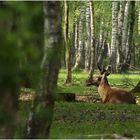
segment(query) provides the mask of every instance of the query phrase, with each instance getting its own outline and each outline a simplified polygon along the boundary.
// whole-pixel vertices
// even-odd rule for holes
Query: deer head
[[[100,84],[102,79],[104,78],[106,80],[108,79],[106,78],[109,74],[110,76],[111,70],[111,66],[109,65],[106,67],[102,66],[102,69],[97,63],[98,68],[100,72],[100,74],[91,78],[91,79],[86,80],[86,86],[94,85],[98,87]]]

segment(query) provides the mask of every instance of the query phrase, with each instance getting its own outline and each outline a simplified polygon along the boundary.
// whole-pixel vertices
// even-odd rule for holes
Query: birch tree
[[[123,55],[123,62],[121,66],[121,71],[125,72],[126,71],[128,70],[131,60],[132,50],[133,43],[132,45],[133,35],[134,28],[135,16],[135,2],[127,1],[125,8],[124,18],[123,29],[122,39]]]
[[[82,2],[83,4],[81,8],[81,15],[80,16],[78,30],[79,30],[78,33],[78,48],[76,56],[76,60],[75,65],[73,69],[77,69],[84,68],[84,44],[83,35],[84,23],[85,11],[85,7],[84,2]]]
[[[90,61],[91,55],[90,57],[91,47],[91,19],[90,21],[91,17],[90,13],[91,15],[90,10],[90,1],[87,1],[86,4],[86,32],[87,36],[85,48],[85,69],[86,71],[90,69]]]
[[[119,59],[117,65],[118,66],[119,66],[123,63],[124,57],[124,55],[122,49],[122,33],[123,29],[124,15],[125,6],[126,2],[125,1],[121,1],[120,4],[120,8],[118,18],[118,55],[119,53],[118,58]]]
[[[78,35],[78,22],[75,17],[75,22],[74,35],[74,46],[75,54],[74,63],[76,61],[75,58],[79,56],[77,56],[78,54],[78,38],[79,40]]]
[[[91,45],[91,61],[90,59],[91,64],[90,65],[89,78],[90,80],[93,76],[93,74],[95,66],[95,44],[94,39],[95,41],[94,32],[94,19],[93,21],[94,13],[94,8],[93,1],[90,1],[90,22],[91,36],[90,35],[91,39],[90,37]]]
[[[71,79],[72,75],[71,68],[72,67],[71,64],[72,66],[71,62],[72,64],[71,59],[71,49],[69,37],[69,5],[67,1],[65,0],[64,3],[64,35],[66,50],[66,69],[67,73],[66,77],[65,84],[71,83]]]
[[[126,46],[128,31],[128,19],[129,11],[130,1],[127,1],[127,2],[125,6],[124,19],[122,31],[122,50],[124,54],[124,58],[126,56],[126,52],[125,54],[126,50]]]
[[[111,55],[110,62],[112,66],[112,72],[116,72],[116,67],[117,69],[116,65],[117,67],[116,63],[117,55],[117,31],[118,27],[117,29],[118,23],[118,19],[117,21],[118,17],[118,6],[119,2],[117,1],[113,1],[112,4],[112,35],[111,50]]]
[[[35,101],[35,105],[34,110],[30,112],[29,117],[27,120],[26,138],[49,138],[50,129],[52,122],[53,118],[54,100],[54,91],[56,87],[57,84],[58,74],[60,66],[60,62],[62,46],[62,34],[61,17],[62,17],[61,13],[62,13],[60,5],[62,3],[55,1],[44,1],[44,54],[43,59],[41,65],[42,76],[41,77],[41,84],[40,82],[41,88],[36,100]]]

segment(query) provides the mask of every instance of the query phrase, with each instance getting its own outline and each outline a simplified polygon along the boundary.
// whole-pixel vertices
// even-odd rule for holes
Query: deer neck
[[[106,77],[102,77],[101,82],[98,88],[98,92],[100,96],[102,99],[107,97],[109,93],[109,92],[111,89],[111,88]]]

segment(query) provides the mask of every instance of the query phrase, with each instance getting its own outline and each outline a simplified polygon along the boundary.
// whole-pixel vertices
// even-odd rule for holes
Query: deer
[[[104,103],[111,103],[116,104],[120,103],[131,104],[136,104],[136,101],[134,96],[129,92],[125,90],[116,88],[112,88],[109,84],[107,76],[109,76],[111,72],[111,67],[110,65],[106,67],[106,70],[103,66],[102,69],[98,64],[98,66],[100,73],[98,76],[93,77],[90,79],[86,80],[86,86],[94,85],[95,86],[98,88],[98,92],[101,98],[101,101]]]

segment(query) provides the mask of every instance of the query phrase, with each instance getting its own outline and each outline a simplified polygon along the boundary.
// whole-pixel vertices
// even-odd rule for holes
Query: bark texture
[[[38,96],[37,100],[37,104],[34,109],[33,112],[35,112],[32,116],[34,117],[30,117],[31,115],[29,115],[27,122],[27,133],[26,138],[49,138],[50,129],[52,122],[53,118],[54,100],[54,91],[56,87],[57,84],[58,74],[60,66],[60,62],[62,46],[62,41],[61,16],[62,18],[61,11],[60,2],[54,1],[44,1],[44,42],[44,54],[41,66],[42,76],[40,86],[41,84],[41,89]],[[34,124],[35,125],[30,125],[30,124]],[[31,120],[29,119],[32,118]]]
[[[85,7],[84,2],[82,2],[83,4],[81,8],[81,15],[80,16],[78,30],[79,30],[78,35],[78,48],[77,53],[76,60],[75,64],[74,69],[80,69],[84,68],[84,46],[83,35],[83,31],[84,27],[83,29],[84,25],[83,27],[84,23],[85,11]]]
[[[85,69],[86,71],[90,69],[90,61],[91,55],[90,57],[91,47],[91,19],[90,21],[91,17],[90,13],[91,15],[90,10],[90,1],[87,1],[86,4],[86,33],[87,35],[85,49]]]
[[[112,66],[112,72],[115,73],[117,69],[117,63],[116,65],[117,55],[117,50],[118,46],[117,48],[118,43],[117,45],[118,42],[117,41],[118,37],[117,39],[118,32],[117,34],[118,29],[117,31],[118,27],[117,29],[118,23],[118,6],[119,2],[117,1],[113,1],[112,4],[112,35],[111,50],[111,54],[110,63]]]
[[[122,49],[124,54],[124,58],[126,56],[126,52],[125,54],[126,50],[126,46],[128,31],[128,19],[129,11],[130,1],[127,1],[126,5],[125,6],[124,19],[122,31]]]
[[[122,64],[124,59],[124,55],[122,49],[122,34],[123,28],[124,16],[125,6],[126,2],[125,1],[121,1],[120,4],[120,8],[118,18],[118,55],[119,53],[118,57],[118,61],[117,65],[118,67]]]
[[[90,21],[91,35],[91,40],[90,38],[91,44],[91,58],[90,63],[91,61],[89,74],[89,78],[90,80],[93,76],[95,65],[95,43],[94,39],[95,41],[94,32],[94,17],[93,19],[94,15],[94,8],[93,1],[90,1],[90,18],[91,16]]]
[[[67,1],[65,0],[64,3],[64,8],[65,6],[64,11],[64,18],[65,16],[64,24],[64,28],[65,26],[64,31],[65,40],[66,52],[66,69],[67,73],[66,77],[65,84],[67,84],[71,83],[72,74],[71,69],[72,65],[71,67],[72,64],[70,63],[72,63],[71,58],[71,49],[69,37],[69,6]]]

